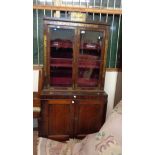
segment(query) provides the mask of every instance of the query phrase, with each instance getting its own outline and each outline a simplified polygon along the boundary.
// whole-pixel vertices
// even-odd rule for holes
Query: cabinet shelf
[[[84,43],[80,45],[80,49],[93,50],[101,50],[101,48],[99,44],[93,43]]]
[[[84,87],[82,86],[88,86],[86,87],[92,86],[96,86],[97,84],[97,79],[92,79],[84,78],[80,78],[77,80],[78,86]]]
[[[100,68],[100,61],[80,61],[79,59],[78,67],[81,68],[98,68],[96,69]]]
[[[73,48],[73,43],[69,40],[65,40],[57,39],[55,40],[51,40],[50,43],[50,47],[63,48]],[[95,43],[84,43],[80,45],[80,49],[95,50],[101,50],[101,48],[99,44]]]
[[[72,84],[72,78],[70,77],[54,77],[50,79],[50,83],[55,86],[59,85],[58,86],[60,85],[67,86]]]
[[[97,57],[94,56],[89,56],[87,57],[91,59],[88,60],[86,57],[86,55],[81,55],[79,60],[78,67],[81,68],[99,68],[100,66],[100,61],[90,61],[92,59]],[[51,61],[50,66],[53,67],[72,67],[72,59],[55,58],[51,58],[50,61]]]
[[[73,48],[73,45],[71,41],[69,40],[65,40],[58,39],[54,40],[51,40],[50,43],[50,47],[63,48]]]
[[[51,58],[50,61],[51,62],[50,65],[52,67],[72,67],[72,59],[62,58]]]
[[[88,60],[97,60],[98,58],[98,56],[87,54],[79,54],[79,59],[82,60],[86,61],[85,60],[87,61]]]
[[[49,66],[54,67],[61,67],[68,68],[72,67],[72,63],[71,65],[69,64],[52,64]]]

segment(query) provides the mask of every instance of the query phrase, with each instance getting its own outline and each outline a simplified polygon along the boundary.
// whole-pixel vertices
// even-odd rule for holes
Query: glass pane
[[[51,58],[73,58],[73,45],[72,41],[74,40],[74,30],[68,29],[53,28],[49,29],[51,30],[50,33],[51,31],[50,42],[51,50],[50,55],[51,53]]]
[[[69,29],[65,29],[58,27],[52,27],[54,28],[50,28],[50,78],[51,76],[50,81],[51,86],[66,87],[71,87],[72,85],[72,67],[73,49],[74,31],[75,30]]]
[[[51,86],[72,86],[72,68],[70,67],[58,67],[54,65],[51,67],[51,75],[50,82]]]
[[[102,44],[103,36],[103,32],[91,31],[89,31],[81,30],[80,37],[80,51],[79,58],[81,59],[96,60],[100,60],[101,58],[101,52]]]
[[[78,75],[77,86],[80,87],[97,87],[98,85],[99,74],[100,66],[100,61],[79,61],[78,66]]]

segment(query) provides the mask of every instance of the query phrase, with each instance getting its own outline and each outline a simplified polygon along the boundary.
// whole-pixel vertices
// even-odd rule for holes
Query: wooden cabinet
[[[100,23],[94,23],[78,22],[63,20],[58,20],[49,18],[45,18],[44,23],[44,71],[45,75],[44,79],[44,87],[41,94],[41,111],[39,127],[39,136],[46,137],[62,141],[71,138],[83,138],[87,134],[97,132],[103,124],[105,120],[106,112],[107,100],[107,96],[104,90],[105,67],[106,63],[106,53],[108,42],[108,25]]]
[[[43,80],[44,82],[43,78],[44,76],[43,71],[43,67],[41,66],[33,66],[33,71],[36,78],[34,78],[34,82],[35,80],[36,82],[35,84],[38,86],[34,86],[35,88],[38,87],[38,88],[37,90],[33,90],[33,118],[39,118],[40,116],[39,117],[40,113],[40,106],[41,102],[40,100],[40,96],[43,86]]]
[[[102,93],[97,93],[99,94],[94,95],[94,93],[90,94],[84,94],[83,92],[82,96],[80,93],[76,94],[71,93],[71,92],[67,94],[63,92],[63,95],[57,95],[55,94],[51,95],[47,91],[42,97],[41,117],[40,124],[40,131],[39,136],[46,137],[57,140],[62,141],[67,140],[70,138],[81,138],[85,137],[85,135],[96,132],[100,129],[103,124],[105,120],[106,109],[107,105],[107,95]]]

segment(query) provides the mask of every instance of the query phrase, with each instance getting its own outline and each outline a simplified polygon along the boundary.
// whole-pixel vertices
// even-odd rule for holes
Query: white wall
[[[106,117],[108,117],[108,116],[111,112],[113,108],[114,104],[115,96],[116,87],[117,79],[118,72],[114,71],[116,72],[107,71],[106,73],[105,80],[105,84],[104,89],[107,94],[108,94],[108,98],[107,111]]]
[[[33,92],[38,92],[38,88],[39,76],[39,70],[33,70]]]

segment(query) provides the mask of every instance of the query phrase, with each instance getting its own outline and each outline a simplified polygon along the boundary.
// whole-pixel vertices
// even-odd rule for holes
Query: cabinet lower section
[[[104,122],[105,121],[107,105],[107,95],[104,93],[92,93],[94,94],[80,93],[77,94],[73,93],[69,93],[71,94],[63,95],[58,94],[50,95],[42,95],[41,104],[41,118],[39,124],[39,136],[48,138],[60,141],[64,141],[69,139],[70,138],[79,138],[79,139],[83,138],[88,134],[96,132],[100,129]]]

